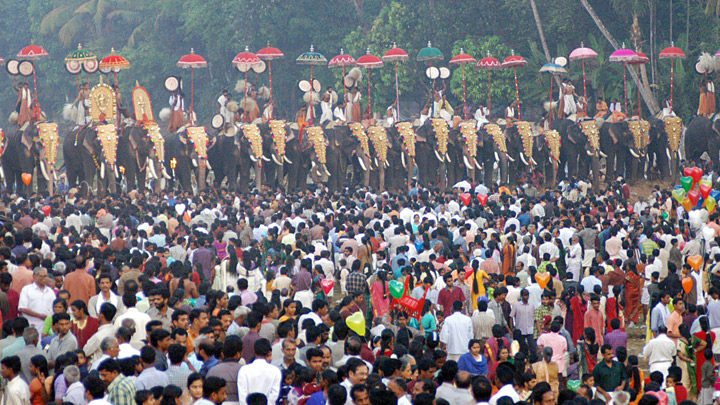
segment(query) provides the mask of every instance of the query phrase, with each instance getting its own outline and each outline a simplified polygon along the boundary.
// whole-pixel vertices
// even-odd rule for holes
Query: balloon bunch
[[[705,208],[710,215],[715,211],[718,199],[720,199],[720,191],[716,190],[712,190],[712,180],[703,177],[703,169],[696,167],[689,167],[684,169],[683,176],[680,180],[681,185],[676,185],[672,192],[673,198],[680,203],[687,212],[689,212],[694,209],[698,209]]]

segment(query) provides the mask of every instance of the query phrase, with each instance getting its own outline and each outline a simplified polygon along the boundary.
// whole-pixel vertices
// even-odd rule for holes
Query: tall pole
[[[516,99],[518,116],[518,120],[521,120],[519,94],[519,89],[517,77],[517,69],[518,68],[514,67],[514,75],[516,91]]]
[[[467,120],[467,111],[466,94],[466,90],[465,73],[464,64],[462,64],[461,69],[462,67],[463,85],[463,91],[464,109],[463,111],[464,115],[464,120]]]
[[[190,117],[190,121],[191,125],[195,125],[194,114],[194,68],[191,67],[191,96]]]
[[[491,89],[492,81],[491,76],[492,78],[491,70],[488,70],[489,89],[488,94],[488,121],[492,120],[491,119]]]

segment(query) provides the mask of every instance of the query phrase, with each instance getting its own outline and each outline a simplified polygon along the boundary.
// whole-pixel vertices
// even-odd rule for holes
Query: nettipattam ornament
[[[560,151],[562,142],[561,137],[557,130],[550,130],[544,132],[544,137],[549,149],[550,155],[554,162],[557,163],[560,159]]]
[[[530,123],[526,121],[519,121],[515,123],[517,127],[518,132],[521,137],[523,147],[523,151],[526,157],[532,161],[533,155],[533,149],[534,137],[532,132],[532,128]]]
[[[407,154],[410,158],[414,159],[416,155],[416,151],[415,147],[416,143],[416,134],[411,122],[401,122],[396,125],[398,132],[403,138],[403,146]]]
[[[313,144],[318,160],[322,165],[327,164],[325,136],[322,127],[318,126],[307,127],[306,129],[308,137]]]
[[[434,118],[431,122],[435,135],[437,142],[438,151],[441,157],[445,157],[447,153],[447,148],[449,136],[449,130],[447,120],[440,118]]]
[[[59,140],[58,126],[57,123],[37,123],[38,131],[38,135],[44,149],[44,157],[50,166],[54,166],[56,162],[58,154]]]
[[[262,139],[259,128],[256,124],[250,124],[242,127],[243,133],[250,143],[251,148],[253,155],[258,163],[259,162],[262,166],[263,149],[262,144]]]
[[[160,128],[158,124],[154,122],[149,122],[143,125],[151,141],[156,155],[159,162],[162,163],[164,162],[164,155],[165,151],[164,146],[164,139],[160,131]]]
[[[287,140],[286,135],[286,125],[284,121],[280,120],[269,120],[269,125],[271,132],[276,151],[281,162],[285,155],[286,151],[286,144]]]
[[[496,124],[489,123],[484,126],[485,129],[488,134],[491,135],[500,152],[507,153],[506,137],[501,128]]]
[[[460,133],[465,141],[466,147],[468,151],[469,156],[473,158],[476,157],[478,144],[477,131],[474,122],[460,122]]]
[[[388,140],[387,133],[384,127],[378,126],[373,126],[368,129],[368,137],[372,142],[376,152],[378,161],[387,165],[388,147]]]
[[[188,127],[187,132],[189,139],[193,142],[194,148],[199,158],[203,159],[207,159],[207,149],[208,139],[206,129],[205,127]]]
[[[363,151],[367,157],[370,157],[370,152],[369,147],[368,136],[365,132],[364,127],[361,123],[354,122],[349,124],[349,128],[353,134],[359,141]]]
[[[674,153],[679,150],[680,142],[682,134],[682,121],[680,117],[666,117],[664,120],[665,130],[667,135],[669,146],[670,151]]]
[[[96,131],[106,162],[113,168],[115,167],[117,156],[117,150],[118,138],[115,124],[105,124],[96,126]]]
[[[627,120],[629,129],[633,136],[634,148],[640,151],[645,151],[649,142],[649,131],[650,125],[648,121],[642,120],[632,120],[628,121]]]
[[[595,120],[586,120],[581,122],[580,123],[580,128],[587,138],[593,151],[599,152],[600,148],[599,131]]]

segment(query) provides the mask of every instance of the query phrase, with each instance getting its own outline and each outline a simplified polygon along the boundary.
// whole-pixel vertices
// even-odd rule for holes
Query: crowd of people
[[[330,192],[323,189],[286,194],[267,191],[239,194],[213,188],[196,195],[167,193],[161,196],[140,193],[85,199],[73,192],[52,197],[0,194],[0,309],[3,333],[0,342],[1,404],[327,404],[601,404],[712,404],[720,393],[715,391],[716,328],[720,328],[720,214],[698,221],[698,211],[688,213],[666,191],[656,187],[647,195],[633,195],[627,183],[614,182],[596,196],[583,182],[564,181],[558,189],[540,193],[478,185],[474,192],[489,195],[486,203],[462,200],[459,190],[438,191],[415,187],[406,194],[375,193],[365,189]]]

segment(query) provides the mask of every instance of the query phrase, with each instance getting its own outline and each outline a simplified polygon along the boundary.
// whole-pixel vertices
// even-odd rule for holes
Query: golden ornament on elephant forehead
[[[545,140],[549,148],[550,154],[554,161],[559,161],[560,157],[561,141],[561,137],[557,130],[550,130],[544,132]]]
[[[596,122],[595,120],[586,120],[579,123],[582,131],[586,136],[593,150],[598,151],[600,150],[599,133]]]
[[[520,134],[525,155],[529,158],[533,158],[533,149],[534,137],[532,132],[532,128],[530,123],[525,121],[519,121],[514,124],[517,126],[518,133]]]
[[[282,159],[286,152],[286,125],[284,121],[280,120],[269,120],[269,125],[273,139],[274,144],[278,155],[278,158]]]
[[[475,124],[472,122],[465,121],[460,123],[460,132],[463,137],[465,141],[467,150],[470,157],[475,157],[477,153],[477,147],[478,143],[477,132]]]
[[[489,123],[484,126],[487,133],[492,136],[494,141],[498,148],[498,150],[504,153],[507,153],[506,137],[500,127],[496,124]]]
[[[102,77],[101,81],[98,85],[94,86],[90,93],[90,114],[93,122],[97,123],[102,121],[113,122],[116,120],[116,96],[114,90],[109,85],[102,83]]]
[[[648,121],[642,120],[632,120],[628,121],[627,120],[629,129],[633,136],[634,146],[636,149],[645,150],[649,141],[649,131],[650,125]]]
[[[262,139],[259,127],[254,124],[251,124],[242,126],[243,133],[250,143],[251,148],[254,156],[257,160],[257,162],[262,163],[263,150]]]
[[[361,123],[357,122],[353,122],[349,124],[349,128],[353,134],[359,141],[364,153],[369,158],[370,154],[368,139],[368,135],[365,132],[364,127]]]
[[[388,154],[388,142],[387,133],[384,127],[377,126],[373,126],[368,129],[368,135],[369,139],[373,142],[373,145],[377,154],[377,157],[380,162],[386,162]]]
[[[416,142],[416,135],[412,123],[408,122],[401,122],[396,125],[398,132],[403,138],[403,145],[408,156],[412,158],[416,156],[415,146]]]
[[[154,150],[159,162],[162,163],[164,162],[164,139],[160,131],[160,128],[158,124],[154,122],[147,122],[144,126],[151,141],[153,145]]]
[[[57,123],[37,123],[39,137],[44,149],[44,158],[52,168],[56,162],[58,154],[59,140],[58,126]]]
[[[308,137],[313,144],[317,157],[319,162],[324,165],[327,163],[326,152],[326,141],[324,133],[322,127],[318,126],[313,126],[306,129]]]
[[[438,151],[442,157],[447,153],[447,148],[449,136],[449,130],[447,120],[440,118],[434,118],[431,122],[433,128],[437,142]]]
[[[666,117],[664,120],[665,130],[667,135],[669,146],[671,152],[676,152],[679,150],[680,142],[682,134],[682,121],[680,117]]]
[[[188,127],[187,130],[188,137],[193,143],[196,152],[199,158],[203,159],[207,159],[207,146],[208,140],[207,133],[205,127]]]
[[[118,138],[115,124],[105,124],[96,126],[96,132],[102,148],[105,159],[111,167],[115,166],[117,158],[117,148]]]

